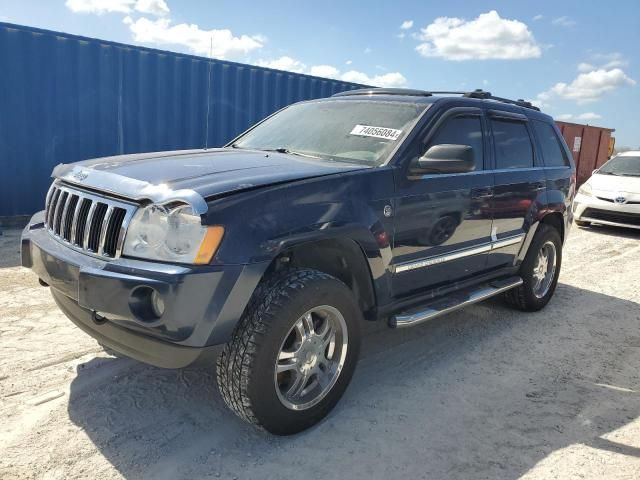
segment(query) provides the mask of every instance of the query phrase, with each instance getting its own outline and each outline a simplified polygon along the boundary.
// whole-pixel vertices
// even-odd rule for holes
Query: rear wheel
[[[351,379],[359,354],[361,313],[349,288],[334,277],[319,271],[305,269],[291,271],[263,282],[236,329],[231,340],[222,351],[217,363],[217,376],[220,392],[227,406],[243,419],[277,435],[293,434],[310,427],[326,416],[339,400]]]
[[[536,311],[541,309],[549,302],[556,288],[561,266],[562,254],[562,243],[560,235],[556,229],[546,224],[541,224],[531,244],[520,269],[520,274],[523,280],[523,284],[507,292],[506,297],[508,303],[517,308],[526,311]]]

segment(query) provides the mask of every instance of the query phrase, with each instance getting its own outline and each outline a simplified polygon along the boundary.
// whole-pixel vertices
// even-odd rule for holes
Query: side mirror
[[[426,153],[418,159],[418,170],[428,172],[461,173],[473,171],[475,167],[474,154],[472,147],[466,145],[444,144],[431,146]]]

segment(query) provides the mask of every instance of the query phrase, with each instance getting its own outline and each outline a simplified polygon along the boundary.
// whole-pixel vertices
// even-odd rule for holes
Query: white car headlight
[[[578,189],[578,193],[579,193],[586,196],[592,196],[592,188],[590,184],[589,183],[585,183]]]
[[[187,205],[180,205],[171,209],[164,206],[154,205],[149,205],[138,210],[130,222],[126,235],[123,252],[126,256],[180,263],[201,264],[209,263],[220,243],[224,232],[223,226],[203,226],[199,215],[194,214],[191,207]]]

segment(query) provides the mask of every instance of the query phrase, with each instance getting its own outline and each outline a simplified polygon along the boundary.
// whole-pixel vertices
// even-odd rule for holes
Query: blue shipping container
[[[341,91],[357,88],[361,85],[230,62],[127,45],[0,22],[0,217],[31,214],[43,208],[52,168],[59,163],[69,163],[89,158],[128,153],[221,146],[254,123],[280,108],[297,101],[325,97]]]

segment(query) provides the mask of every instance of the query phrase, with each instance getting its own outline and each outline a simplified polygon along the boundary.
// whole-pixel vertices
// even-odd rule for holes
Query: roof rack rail
[[[432,96],[431,92],[416,89],[396,88],[387,88],[371,87],[373,88],[368,88],[349,90],[337,93],[331,96],[334,97],[360,95],[393,95],[416,96],[426,96],[424,97]]]
[[[464,97],[471,98],[486,99],[519,106],[539,111],[541,110],[530,102],[529,102],[522,99],[514,100],[507,99],[502,97],[493,96],[490,92],[483,91],[482,89],[477,89],[473,91],[463,94]]]
[[[374,87],[344,91],[333,95],[335,97],[361,95],[392,95],[415,96],[429,97],[435,95],[461,95],[467,98],[484,99],[491,100],[514,105],[539,111],[540,109],[529,102],[522,99],[512,100],[501,97],[494,96],[489,92],[478,89],[470,92],[460,91],[427,91],[414,89],[396,88],[379,88]]]

